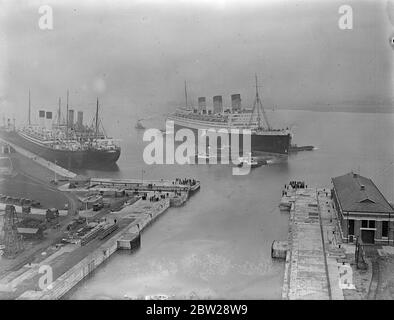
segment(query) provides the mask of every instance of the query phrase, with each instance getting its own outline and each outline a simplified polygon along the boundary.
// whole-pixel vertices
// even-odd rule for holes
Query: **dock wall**
[[[11,146],[15,151],[24,156],[28,158],[46,168],[61,176],[68,178],[74,178],[78,175],[77,174],[57,165],[56,164],[45,159],[35,154],[20,147],[1,138],[0,137],[0,141],[5,143]]]
[[[336,240],[336,221],[332,211],[331,202],[324,189],[303,188],[291,191],[283,197],[290,199],[282,199],[282,202],[292,202],[289,221],[288,243],[282,292],[282,299],[289,300],[313,300],[317,299],[330,300],[344,300],[343,292],[340,287],[340,277],[337,259],[342,257],[343,253]]]
[[[101,245],[90,254],[55,280],[50,287],[42,291],[27,291],[17,298],[19,299],[52,300],[59,299],[62,297],[82,280],[96,269],[100,265],[105,261],[115,252],[119,249],[132,249],[135,247],[134,242],[139,243],[140,235],[148,226],[170,207],[169,199],[167,199],[157,206],[155,211],[150,213],[145,217],[131,223],[121,232],[117,234]],[[138,225],[139,232],[136,232],[136,226]]]

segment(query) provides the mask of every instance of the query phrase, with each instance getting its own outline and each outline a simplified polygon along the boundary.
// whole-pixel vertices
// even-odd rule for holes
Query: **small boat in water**
[[[250,155],[246,157],[240,157],[237,159],[241,162],[238,165],[238,167],[242,167],[249,166],[252,168],[255,168],[260,166],[264,164],[263,162],[257,160],[257,158]]]
[[[289,149],[289,152],[307,151],[311,151],[315,149],[314,146],[309,145],[305,146],[297,146],[297,144],[292,144]]]
[[[208,160],[212,159],[216,159],[218,158],[217,155],[211,152],[210,153],[210,149],[208,149],[208,153],[200,152],[196,155],[196,159],[201,159],[210,161]]]
[[[142,125],[141,120],[138,120],[135,126],[135,129],[142,130],[143,130],[146,128]]]

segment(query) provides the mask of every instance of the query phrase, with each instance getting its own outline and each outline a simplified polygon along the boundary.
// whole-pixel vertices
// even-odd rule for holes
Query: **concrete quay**
[[[60,299],[71,289],[92,272],[115,252],[121,249],[133,250],[140,246],[141,233],[170,207],[182,206],[192,194],[200,188],[200,182],[191,179],[160,180],[117,179],[87,178],[87,185],[84,176],[78,187],[69,188],[69,183],[54,186],[49,182],[53,171],[60,176],[80,182],[76,174],[39,157],[17,146],[11,145],[24,162],[26,170],[20,173],[29,178],[40,186],[44,186],[70,199],[68,212],[64,210],[59,211],[62,218],[59,229],[50,228],[45,230],[45,239],[25,242],[28,246],[15,260],[5,258],[0,255],[0,300],[11,299]],[[89,222],[98,223],[104,219],[109,223],[115,223],[115,228],[101,237],[97,235],[83,243],[73,238],[73,233],[69,239],[68,223],[79,217],[83,219],[84,211],[79,211],[79,196],[84,197],[92,193],[98,194],[102,192],[104,197],[111,200],[105,203],[109,206],[97,211],[89,209],[85,224]],[[33,208],[31,214],[36,216],[45,214],[46,210]],[[2,224],[5,205],[0,205],[0,228]],[[28,164],[39,168],[38,172],[30,173]],[[20,215],[21,207],[16,206],[17,211]]]
[[[172,192],[176,191],[181,192],[192,192],[197,191],[200,187],[200,182],[195,180],[195,184],[182,184],[175,181],[165,180],[161,179],[161,180],[122,179],[102,178],[90,178],[89,189],[115,188],[129,190],[140,191],[153,191]]]
[[[134,249],[139,247],[140,241],[140,235],[150,224],[170,207],[169,198],[153,203],[146,200],[140,200],[118,212],[112,213],[106,219],[118,219],[119,229],[108,237],[102,240],[96,239],[87,245],[82,247],[74,244],[69,244],[63,247],[39,263],[22,267],[23,273],[19,270],[3,279],[0,279],[0,284],[3,283],[3,291],[5,291],[5,281],[8,285],[7,289],[8,295],[20,293],[14,298],[19,299],[49,300],[58,299],[62,297],[70,290],[111,256],[115,252],[120,249]],[[54,277],[53,282],[49,283],[44,289],[39,288],[40,279],[43,275],[43,272],[40,273],[40,268],[48,268],[49,266]]]
[[[47,168],[60,176],[71,179],[76,177],[78,175],[77,174],[68,170],[37,155],[27,150],[5,140],[1,138],[0,137],[0,142],[2,142],[9,145],[17,152],[37,163]]]
[[[85,192],[107,194],[115,194],[123,192],[130,193],[156,192],[171,193],[185,193],[186,195],[190,195],[199,190],[201,182],[196,180],[194,184],[185,184],[175,183],[175,181],[167,180],[146,180],[132,179],[90,178],[88,183],[81,186],[70,188],[70,183],[66,183],[58,187],[58,191],[75,193],[78,192]]]
[[[340,246],[335,213],[332,209],[332,205],[329,189],[300,188],[296,189],[289,188],[283,196],[281,203],[290,208],[289,228],[284,280],[282,292],[282,299],[291,300],[300,300],[304,299],[313,300],[343,300],[344,298],[341,286],[340,264],[338,260],[345,254]]]

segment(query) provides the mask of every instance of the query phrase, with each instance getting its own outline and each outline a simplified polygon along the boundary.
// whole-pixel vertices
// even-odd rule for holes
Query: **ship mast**
[[[31,101],[30,92],[30,88],[29,91],[29,102],[28,117],[28,124],[30,127],[31,123]]]
[[[262,128],[261,119],[261,112],[263,116],[268,129],[269,130],[271,130],[271,127],[268,120],[267,116],[263,107],[262,104],[261,100],[259,96],[258,89],[258,84],[257,75],[255,75],[255,81],[256,95],[255,100],[253,106],[252,114],[250,119],[249,124],[250,125],[252,121],[253,115],[257,107],[257,117],[258,129],[260,129]]]
[[[68,129],[69,125],[68,121],[69,115],[69,90],[67,90],[67,95],[66,112],[66,140],[68,143]]]
[[[61,122],[60,124],[61,112],[61,97],[59,97],[58,106],[58,126],[60,126]]]
[[[95,137],[97,143],[98,129],[98,117],[99,101],[97,96],[96,116],[95,119]]]
[[[187,89],[186,82],[185,80],[185,88],[184,86],[185,94],[185,106],[187,110],[188,104],[187,93]]]

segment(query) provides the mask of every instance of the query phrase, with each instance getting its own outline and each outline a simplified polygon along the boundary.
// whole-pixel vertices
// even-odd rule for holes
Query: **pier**
[[[34,261],[8,273],[0,279],[0,297],[6,293],[8,298],[25,299],[58,299],[65,295],[68,291],[94,270],[103,262],[109,258],[113,253],[120,249],[136,250],[140,244],[140,235],[152,222],[165,212],[170,206],[169,198],[153,203],[141,199],[130,206],[126,207],[120,211],[111,213],[106,216],[107,220],[116,220],[119,227],[108,236],[103,239],[96,238],[85,245],[81,245],[77,243],[73,243],[60,245],[56,248],[48,248],[41,261]],[[53,276],[53,282],[48,282],[46,288],[39,288],[40,280],[43,275],[43,268],[46,270],[50,269]]]
[[[179,192],[192,192],[197,191],[200,187],[200,182],[195,180],[194,179],[194,183],[182,183],[172,180],[151,180],[129,179],[116,179],[92,178],[90,181],[89,189],[106,188],[110,187],[128,190],[142,191],[146,191]]]
[[[0,142],[10,146],[17,152],[37,163],[47,168],[60,176],[71,179],[72,178],[76,178],[77,174],[64,168],[37,155],[27,150],[7,141],[1,138],[0,137]]]
[[[164,181],[165,185],[171,186],[176,192],[163,194],[160,198],[161,192],[150,190],[135,194],[131,196],[134,201],[127,201],[118,209],[105,208],[99,211],[89,211],[92,215],[88,221],[103,221],[116,226],[103,236],[99,233],[95,233],[93,228],[84,238],[90,237],[90,233],[95,236],[85,242],[83,237],[79,240],[65,242],[66,232],[62,237],[34,252],[18,266],[10,267],[7,271],[2,273],[0,279],[0,299],[59,299],[118,250],[135,250],[139,248],[143,231],[171,207],[181,205],[188,200],[190,188],[184,190],[184,185],[173,186],[172,182]],[[49,270],[54,279],[46,284],[45,288],[40,287],[40,280],[45,270]],[[155,186],[160,187],[159,181]],[[82,211],[79,216],[82,217]],[[198,189],[200,185],[198,181]]]
[[[343,256],[340,244],[335,213],[332,209],[331,190],[322,188],[296,188],[288,187],[284,192],[280,204],[281,208],[288,208],[290,213],[289,222],[289,228],[284,280],[282,292],[282,299],[289,300],[311,299],[340,300],[344,299],[343,293],[340,287],[340,264],[337,260]]]
[[[175,180],[158,180],[124,179],[100,178],[87,178],[85,182],[77,186],[73,186],[69,183],[65,183],[57,188],[61,191],[66,192],[95,192],[103,194],[112,194],[115,196],[118,194],[125,193],[129,194],[136,193],[158,192],[159,193],[181,193],[192,194],[200,189],[200,181],[196,180],[188,181],[186,183],[182,183]]]
[[[73,199],[68,210],[59,210],[59,218],[53,226],[49,221],[43,227],[43,239],[27,241],[27,247],[13,259],[4,259],[0,273],[0,299],[60,299],[70,290],[111,256],[118,250],[137,250],[141,243],[141,235],[150,225],[170,208],[184,205],[190,196],[200,188],[200,182],[189,178],[169,180],[109,179],[84,177],[78,176],[74,173],[7,142],[23,160],[28,171],[27,162],[46,169],[34,173],[34,182],[51,187],[50,189]],[[44,221],[46,217],[46,208],[30,208],[29,214],[23,213],[22,205],[11,203],[16,213],[22,219],[33,217],[37,220]],[[98,210],[91,208],[82,209],[81,204],[92,195],[100,195],[96,199],[106,200]],[[59,185],[53,186],[50,180],[52,171],[65,179],[59,179]],[[0,224],[2,222],[6,204],[2,203],[0,207]]]

